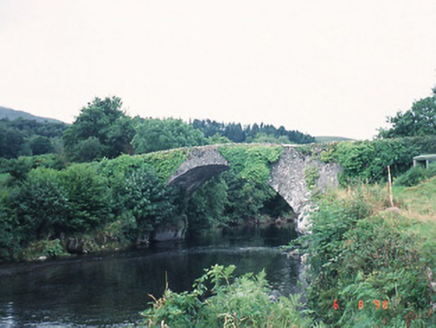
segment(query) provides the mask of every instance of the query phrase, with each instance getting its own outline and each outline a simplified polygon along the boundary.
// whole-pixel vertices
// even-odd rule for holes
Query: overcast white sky
[[[103,97],[113,95],[121,97],[129,114],[145,117],[208,118],[219,121],[248,123],[263,122],[316,135],[336,135],[357,138],[371,138],[379,127],[385,125],[385,117],[409,109],[413,101],[431,95],[431,88],[436,85],[436,0],[288,0],[284,1],[234,0],[157,0],[153,1],[65,0],[0,0],[0,105],[42,116],[55,118],[71,123],[84,105],[95,96]]]

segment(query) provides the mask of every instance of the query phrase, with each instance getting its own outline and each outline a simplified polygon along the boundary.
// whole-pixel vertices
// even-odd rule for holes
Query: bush
[[[144,170],[131,173],[125,177],[124,191],[119,196],[123,204],[123,211],[129,215],[125,216],[129,222],[133,217],[135,225],[128,224],[135,230],[130,232],[132,240],[142,233],[148,233],[154,230],[161,222],[169,222],[177,218],[178,210],[176,199],[178,195],[176,190],[172,188],[165,188],[160,182],[152,170]]]
[[[420,166],[410,168],[407,172],[400,176],[396,179],[395,180],[394,184],[398,186],[404,186],[408,187],[417,185],[418,184],[422,181],[431,177],[436,176],[436,165],[431,165],[428,169],[422,168],[424,167],[418,167]]]
[[[317,157],[322,161],[327,163],[336,162],[342,166],[343,172],[340,177],[340,180],[343,185],[351,182],[362,181],[374,182],[387,181],[387,167],[389,164],[393,177],[398,176],[408,170],[411,166],[413,157],[423,153],[436,153],[436,136],[428,136],[426,137],[413,137],[393,139],[378,139],[371,141],[340,142],[321,145],[317,144],[313,146],[301,146],[297,148],[304,154]]]
[[[229,202],[227,193],[228,189],[227,185],[222,177],[215,177],[207,182],[189,198],[186,212],[189,222],[189,229],[206,229],[215,226],[220,223],[225,224],[228,220],[224,213],[225,209]]]
[[[56,238],[56,239],[50,241],[46,241],[43,253],[47,256],[54,258],[58,256],[66,254],[61,244],[59,239]]]
[[[19,249],[19,245],[20,239],[15,230],[15,223],[10,213],[7,213],[7,209],[4,205],[4,200],[0,198],[0,260],[9,260],[13,259],[15,252]]]
[[[17,186],[10,189],[6,198],[6,205],[10,211],[16,223],[15,233],[19,235],[23,244],[41,238],[54,234],[59,233],[66,223],[69,207],[67,194],[60,181],[58,172],[52,169],[38,168],[29,172],[27,179]]]
[[[298,304],[298,296],[281,297],[275,302],[271,301],[265,272],[263,271],[255,275],[249,273],[235,279],[233,275],[236,266],[223,267],[225,266],[215,265],[196,281],[191,292],[175,293],[168,289],[160,299],[155,300],[153,307],[141,313],[148,319],[143,323],[150,327],[162,327],[167,325],[171,327],[295,327],[309,327],[309,320],[303,317],[301,313],[297,308]]]
[[[136,133],[132,140],[132,144],[136,153],[146,153],[182,147],[187,147],[198,146],[207,144],[207,141],[202,132],[193,128],[192,126],[179,119],[168,118],[163,120],[157,119],[143,119],[136,127]]]
[[[89,231],[98,226],[104,224],[109,221],[110,217],[112,201],[107,179],[98,173],[96,167],[88,164],[74,164],[66,170],[61,172],[60,176],[62,187],[65,191],[69,202],[69,209],[67,217],[67,221],[64,227],[67,232],[74,232],[78,231],[83,232]]]

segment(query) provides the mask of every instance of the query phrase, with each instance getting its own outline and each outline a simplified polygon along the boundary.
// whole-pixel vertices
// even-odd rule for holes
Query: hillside
[[[20,117],[24,119],[30,120],[34,120],[38,122],[45,122],[45,121],[53,123],[64,123],[60,121],[55,119],[54,119],[36,116],[29,113],[23,111],[19,111],[8,108],[1,106],[0,107],[0,119],[9,118],[7,119],[13,120]]]

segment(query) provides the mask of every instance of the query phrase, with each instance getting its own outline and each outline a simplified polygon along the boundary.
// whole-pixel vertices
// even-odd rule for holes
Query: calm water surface
[[[298,291],[297,284],[299,265],[299,260],[290,260],[277,249],[279,245],[286,244],[296,236],[291,226],[280,228],[271,226],[253,228],[249,227],[226,230],[218,230],[188,235],[185,241],[174,243],[160,243],[153,245],[148,249],[131,251],[103,257],[90,256],[64,261],[57,261],[31,266],[18,265],[13,267],[14,274],[0,276],[0,327],[115,327],[119,327],[140,320],[139,312],[148,307],[151,300],[148,294],[160,296],[165,288],[165,274],[167,274],[170,289],[178,292],[190,289],[192,282],[202,274],[204,269],[217,263],[223,265],[236,264],[238,274],[248,272],[259,272],[264,267],[272,287],[286,294]],[[3,272],[8,271],[2,266]]]

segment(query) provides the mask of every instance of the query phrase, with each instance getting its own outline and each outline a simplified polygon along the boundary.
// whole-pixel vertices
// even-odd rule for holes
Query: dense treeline
[[[62,123],[44,122],[45,123],[19,118],[14,120],[4,119],[0,119],[0,157],[9,158],[15,158],[19,156],[27,156],[58,152],[61,151],[62,144],[60,139],[68,126]]]
[[[256,124],[243,127],[239,124],[234,123],[226,124],[208,120],[195,120],[191,123],[186,123],[179,119],[170,118],[166,119],[141,118],[139,117],[131,118],[123,112],[121,99],[116,97],[102,99],[96,98],[81,110],[81,114],[63,135],[66,157],[75,162],[88,162],[106,157],[113,158],[123,154],[139,154],[182,147],[200,146],[202,145],[233,142],[238,143],[246,142],[289,143],[305,143],[314,142],[314,137],[295,131],[288,131],[282,126],[277,128],[272,125]]]
[[[104,157],[113,158],[123,153],[128,154],[139,154],[175,148],[197,146],[220,143],[264,142],[273,143],[304,143],[315,142],[313,137],[297,131],[288,131],[282,126],[277,128],[272,125],[256,124],[242,127],[240,123],[225,124],[209,120],[195,120],[188,124],[179,119],[130,118],[121,110],[122,102],[120,98],[113,97],[103,99],[95,98],[87,107],[83,108],[81,114],[69,129],[64,134],[65,149],[70,159],[76,161],[89,161]]]
[[[252,125],[247,125],[243,127],[240,123],[229,123],[227,124],[209,120],[200,120],[194,119],[191,124],[194,128],[200,130],[208,138],[218,135],[227,138],[231,141],[237,143],[248,142],[246,143],[257,142],[283,143],[285,144],[292,143],[303,144],[315,142],[315,138],[309,135],[293,130],[290,131],[281,126],[277,129],[275,126],[261,123],[259,126],[256,122]]]
[[[88,162],[105,158],[114,158],[122,154],[138,154],[181,147],[233,142],[238,143],[246,142],[285,143],[308,143],[316,141],[313,137],[295,130],[289,131],[282,126],[277,128],[272,125],[255,124],[242,127],[241,123],[231,123],[227,124],[209,120],[194,120],[191,124],[175,118],[161,119],[130,117],[123,111],[121,97],[107,97],[103,99],[96,97],[83,108],[80,114],[72,125],[49,122],[41,122],[19,118],[14,120],[4,119],[0,120],[0,157],[11,158],[52,153],[62,153],[69,162]]]

